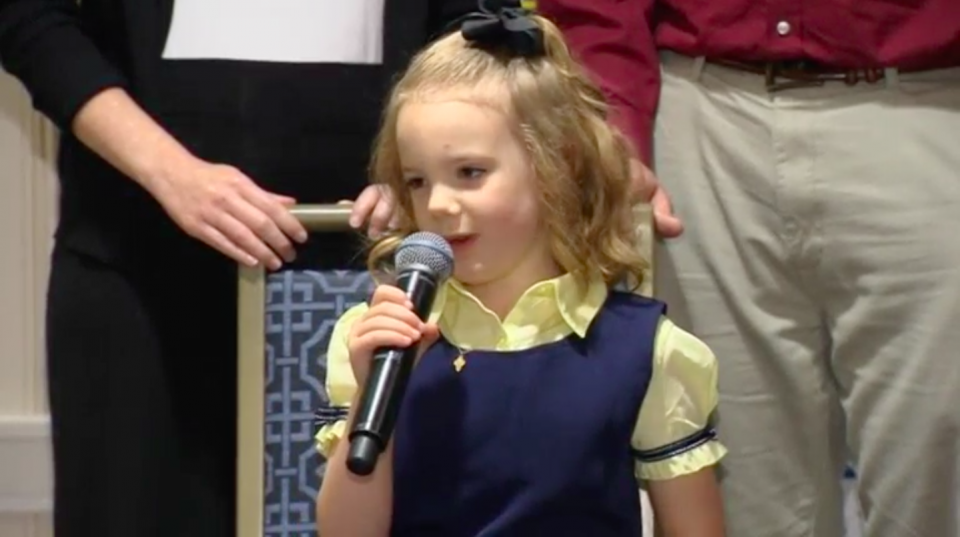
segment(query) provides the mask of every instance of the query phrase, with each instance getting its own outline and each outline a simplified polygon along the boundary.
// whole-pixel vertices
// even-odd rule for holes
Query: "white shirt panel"
[[[305,63],[381,64],[383,53],[383,12],[385,0],[176,0],[163,58],[168,59],[218,59]]]

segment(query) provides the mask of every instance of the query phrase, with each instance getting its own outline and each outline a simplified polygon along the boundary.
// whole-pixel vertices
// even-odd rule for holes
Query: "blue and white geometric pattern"
[[[315,502],[323,466],[313,442],[315,433],[314,416],[317,409],[327,407],[328,401],[324,386],[326,373],[326,352],[332,330],[338,318],[350,307],[367,299],[373,286],[369,273],[356,271],[286,271],[268,274],[266,288],[266,341],[264,521],[263,536],[268,537],[315,537]]]

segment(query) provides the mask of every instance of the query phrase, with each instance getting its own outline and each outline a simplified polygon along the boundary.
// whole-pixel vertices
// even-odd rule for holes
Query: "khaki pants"
[[[907,75],[890,72],[890,80],[848,87],[841,82],[768,94],[760,77],[673,55],[664,55],[662,99],[656,124],[656,170],[686,226],[685,235],[658,247],[657,294],[669,303],[671,317],[709,343],[720,359],[719,433],[731,452],[722,465],[721,474],[730,537],[838,537],[843,535],[841,476],[844,463],[852,460],[860,477],[858,493],[867,537],[960,537],[960,69]]]

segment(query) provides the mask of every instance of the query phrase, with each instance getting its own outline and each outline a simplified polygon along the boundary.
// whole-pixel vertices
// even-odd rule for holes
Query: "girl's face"
[[[463,92],[449,92],[430,99],[408,102],[400,109],[397,125],[398,148],[405,181],[411,197],[417,228],[443,235],[451,243],[455,256],[455,278],[473,289],[490,286],[520,294],[533,283],[559,274],[550,252],[548,237],[540,218],[541,197],[533,167],[505,109],[469,99]]]

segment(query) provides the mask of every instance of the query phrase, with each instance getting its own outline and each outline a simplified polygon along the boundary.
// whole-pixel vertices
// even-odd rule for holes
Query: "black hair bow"
[[[479,5],[480,11],[463,17],[460,29],[462,36],[467,40],[485,48],[503,48],[518,56],[527,57],[541,56],[545,54],[543,31],[528,15],[528,11],[518,7],[504,7],[501,0],[480,0]]]

